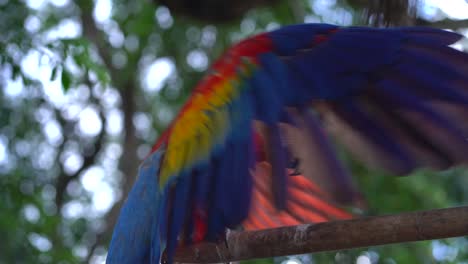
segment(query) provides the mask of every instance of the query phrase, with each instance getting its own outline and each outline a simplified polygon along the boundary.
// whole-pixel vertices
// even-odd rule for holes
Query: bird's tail
[[[156,151],[147,158],[140,167],[137,179],[122,208],[115,228],[109,248],[106,263],[111,264],[123,264],[146,263],[159,264],[163,245],[160,234],[158,211],[161,205],[162,197],[156,177],[160,162],[162,151]]]

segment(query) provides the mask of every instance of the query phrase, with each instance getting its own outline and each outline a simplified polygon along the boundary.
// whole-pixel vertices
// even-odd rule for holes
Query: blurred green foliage
[[[117,206],[130,186],[138,163],[148,152],[151,145],[185,101],[192,88],[207,69],[210,63],[234,42],[255,33],[283,25],[305,21],[334,23],[346,25],[363,24],[361,9],[354,9],[345,1],[281,1],[277,4],[251,10],[241,19],[225,25],[210,25],[173,15],[167,8],[148,1],[100,0],[96,1],[86,0],[24,1],[0,0],[0,239],[0,263],[103,263]],[[466,170],[456,169],[439,173],[425,171],[417,172],[411,177],[401,178],[385,177],[381,172],[368,170],[359,164],[350,162],[359,184],[368,199],[371,215],[454,206],[468,201],[468,176]],[[358,256],[368,256],[372,263],[468,263],[468,244],[465,238],[450,239],[317,254],[303,258],[303,262],[324,263],[355,263]],[[245,261],[244,263],[280,263],[288,258]]]

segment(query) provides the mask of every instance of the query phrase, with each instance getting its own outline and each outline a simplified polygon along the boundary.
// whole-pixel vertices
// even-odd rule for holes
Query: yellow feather
[[[209,157],[210,153],[217,144],[222,144],[225,139],[227,133],[230,129],[230,115],[228,106],[240,92],[242,82],[235,75],[234,78],[229,78],[218,83],[212,89],[213,93],[207,94],[197,93],[192,96],[189,108],[177,119],[173,125],[167,146],[165,158],[160,171],[160,183],[162,187],[171,176],[177,174],[185,167],[190,167],[201,160]],[[248,67],[241,67],[242,74],[250,74],[252,69]]]

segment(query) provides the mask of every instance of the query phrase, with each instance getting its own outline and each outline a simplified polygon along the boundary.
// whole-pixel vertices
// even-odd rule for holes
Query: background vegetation
[[[151,1],[106,0],[0,0],[0,263],[103,263],[106,249],[122,201],[132,184],[138,165],[160,133],[165,128],[209,65],[223,50],[234,42],[254,33],[297,22],[324,22],[344,25],[375,24],[425,24],[468,33],[468,22],[463,20],[463,0],[444,1],[460,4],[458,8],[448,9],[437,5],[438,1],[420,2],[417,13],[414,2],[395,0],[391,6],[380,5],[377,1],[314,0],[270,1],[232,1],[224,6],[222,15],[216,16],[209,5],[217,1],[191,1],[199,9],[187,9],[183,1],[166,1],[170,7]],[[397,179],[383,176],[380,172],[367,170],[358,164],[351,164],[370,205],[370,215],[454,206],[468,202],[468,172],[460,169],[437,173],[422,171],[410,177]],[[468,242],[466,238],[449,239],[294,257],[252,261],[248,263],[297,262],[311,263],[468,263]],[[468,47],[464,41],[458,48]],[[367,21],[366,14],[372,14]]]

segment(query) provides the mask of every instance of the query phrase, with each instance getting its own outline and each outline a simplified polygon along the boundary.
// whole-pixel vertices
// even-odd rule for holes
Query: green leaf
[[[100,84],[107,85],[110,81],[110,77],[108,73],[104,68],[100,67],[96,67],[94,70],[98,78],[98,80],[102,83]]]
[[[60,67],[56,66],[52,69],[52,71],[50,79],[51,81],[57,79],[58,69]]]
[[[13,78],[16,78],[22,75],[21,73],[21,69],[19,65],[15,64],[13,64],[12,67],[12,72]]]
[[[62,87],[65,92],[68,91],[71,85],[72,78],[71,77],[71,73],[65,69],[63,69],[61,79]]]

